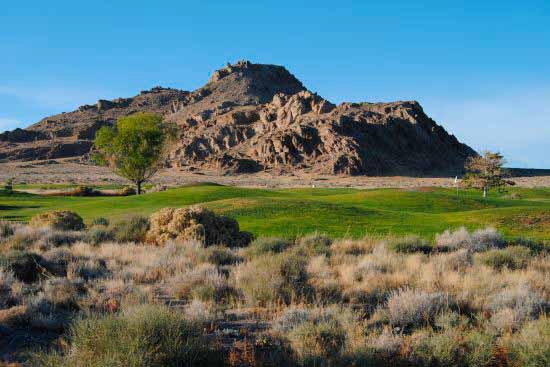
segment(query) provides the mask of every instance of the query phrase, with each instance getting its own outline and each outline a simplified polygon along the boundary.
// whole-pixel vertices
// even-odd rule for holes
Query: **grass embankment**
[[[336,237],[348,236],[360,237],[366,234],[404,234],[413,233],[430,238],[446,229],[462,226],[472,229],[492,225],[509,237],[522,236],[540,239],[550,239],[550,188],[536,189],[525,189],[515,188],[505,195],[493,193],[487,200],[481,198],[479,192],[461,190],[459,199],[453,189],[382,189],[368,190],[346,189],[295,189],[273,190],[232,187],[209,184],[200,184],[140,196],[120,197],[51,197],[23,193],[7,194],[0,191],[0,218],[25,222],[34,214],[48,210],[74,210],[88,222],[95,217],[106,217],[115,221],[129,215],[138,214],[146,215],[163,207],[179,207],[194,204],[200,204],[237,219],[243,229],[258,235],[272,235],[290,238],[301,234],[317,231]],[[516,193],[519,198],[512,199],[510,193]]]

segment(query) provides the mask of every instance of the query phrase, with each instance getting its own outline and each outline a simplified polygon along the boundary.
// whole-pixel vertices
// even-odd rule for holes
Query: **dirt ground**
[[[175,169],[167,169],[160,172],[154,179],[154,183],[167,186],[177,186],[187,184],[203,182],[211,182],[226,185],[263,188],[317,187],[391,188],[440,187],[454,187],[454,178],[448,177],[414,177],[394,176],[382,177],[313,175],[301,172],[294,174],[280,175],[266,172],[233,176],[225,175],[212,171],[202,171],[188,172]],[[12,177],[16,183],[39,184],[65,184],[69,183],[94,185],[103,184],[127,184],[127,182],[103,167],[82,164],[69,161],[36,161],[28,162],[0,163],[0,183]],[[513,179],[518,187],[550,187],[550,176],[535,176],[531,177],[517,177]]]

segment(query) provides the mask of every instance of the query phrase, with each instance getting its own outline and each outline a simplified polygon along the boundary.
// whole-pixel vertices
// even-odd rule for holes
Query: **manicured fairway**
[[[345,189],[292,189],[280,190],[252,189],[205,184],[183,187],[162,192],[126,197],[61,197],[43,196],[21,193],[9,195],[0,191],[0,217],[9,220],[25,221],[33,215],[46,210],[65,209],[76,211],[88,222],[95,217],[103,216],[116,220],[132,214],[148,214],[162,207],[178,207],[193,204],[200,204],[237,219],[243,229],[258,235],[273,235],[289,237],[318,230],[333,236],[348,236],[359,237],[367,233],[383,234],[388,233],[400,234],[413,233],[429,237],[448,228],[455,228],[463,225],[471,229],[493,224],[507,236],[522,236],[550,240],[550,188],[538,189],[514,189],[505,195],[493,193],[489,199],[483,200],[478,192],[462,190],[458,199],[454,190],[442,189],[383,189],[367,190]],[[511,192],[517,192],[522,199],[508,199]]]

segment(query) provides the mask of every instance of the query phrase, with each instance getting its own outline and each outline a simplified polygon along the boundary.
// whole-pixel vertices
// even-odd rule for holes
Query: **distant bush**
[[[436,249],[440,251],[452,251],[464,248],[473,251],[478,252],[496,248],[501,248],[506,244],[501,235],[493,228],[489,227],[477,230],[472,233],[468,232],[463,226],[454,232],[447,230],[445,232],[436,235]]]
[[[518,246],[512,246],[499,250],[490,250],[479,255],[480,262],[497,270],[501,270],[504,268],[514,270],[526,268],[531,257],[529,248]]]
[[[91,227],[86,233],[85,239],[89,244],[97,245],[101,243],[113,241],[115,237],[113,230],[105,227]]]
[[[209,343],[202,334],[202,327],[198,324],[184,319],[180,314],[165,307],[155,306],[140,306],[119,314],[100,317],[91,317],[75,322],[70,331],[71,350],[63,355],[53,353],[36,355],[36,365],[49,366],[88,366],[93,367],[124,366],[202,366],[209,357],[216,357],[209,353]]]
[[[288,248],[291,244],[291,242],[287,240],[275,237],[261,237],[251,242],[249,246],[246,250],[246,254],[249,256],[257,256],[262,254],[271,253],[279,253],[283,251]]]
[[[330,247],[332,243],[332,240],[326,236],[318,232],[314,232],[298,239],[297,242],[296,251],[300,252],[309,256],[313,256],[323,254],[327,255],[330,254]]]
[[[79,185],[81,186],[78,186],[73,190],[69,192],[70,197],[71,196],[96,196],[100,194],[99,192],[92,187],[83,185]]]
[[[127,196],[136,195],[136,191],[133,187],[129,187],[128,186],[121,188],[118,192],[118,194],[121,196]]]
[[[29,224],[34,227],[41,227],[48,226],[58,230],[80,230],[84,228],[84,223],[81,217],[77,213],[69,211],[48,211],[34,216],[31,218]]]
[[[0,241],[7,238],[11,236],[15,233],[15,231],[12,224],[8,222],[0,220]]]
[[[148,218],[143,216],[134,216],[116,223],[112,227],[114,237],[117,242],[144,242],[146,237],[147,232],[150,226]]]
[[[91,222],[92,226],[108,226],[110,222],[109,221],[107,218],[103,217],[95,217],[97,218],[93,218]]]
[[[204,249],[207,257],[206,260],[210,263],[220,266],[232,265],[242,260],[242,258],[238,256],[230,249],[226,247],[222,246],[211,246]]]
[[[427,293],[422,291],[411,289],[403,289],[392,292],[387,302],[387,306],[390,324],[405,328],[422,326],[430,324],[434,319],[437,314],[448,308],[450,304],[450,300],[448,296],[442,293]]]
[[[387,244],[388,248],[394,251],[402,253],[416,253],[414,252],[430,253],[433,247],[425,240],[417,236],[410,235],[408,236],[402,237],[389,240]]]

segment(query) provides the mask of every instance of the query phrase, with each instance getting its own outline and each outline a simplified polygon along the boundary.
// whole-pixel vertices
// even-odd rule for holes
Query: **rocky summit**
[[[477,153],[458,140],[425,114],[417,101],[403,101],[387,103],[344,103],[336,105],[307,90],[300,81],[282,66],[254,64],[244,60],[215,71],[206,85],[192,92],[168,88],[156,87],[132,97],[98,101],[94,104],[81,106],[75,111],[48,117],[24,129],[18,129],[0,134],[0,160],[31,160],[79,157],[85,160],[93,145],[93,138],[100,127],[114,124],[119,117],[142,111],[161,113],[166,121],[174,123],[179,127],[179,137],[170,152],[169,166],[181,170],[217,170],[222,174],[234,174],[267,171],[284,174],[299,170],[316,174],[368,175],[408,175],[453,174],[462,172],[465,159]]]

